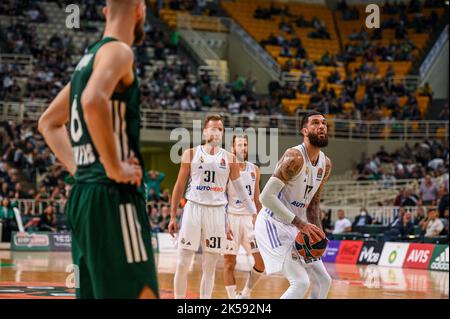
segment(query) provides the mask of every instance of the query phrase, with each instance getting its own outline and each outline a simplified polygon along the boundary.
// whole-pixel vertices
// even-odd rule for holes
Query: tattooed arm
[[[331,163],[330,159],[326,156],[326,164],[325,175],[323,180],[319,188],[312,199],[308,206],[306,214],[307,214],[307,218],[309,222],[315,224],[317,227],[322,228],[321,221],[320,200],[320,196],[325,184],[329,177],[331,172]]]
[[[278,163],[274,173],[265,186],[260,198],[262,204],[268,208],[284,222],[287,224],[292,224],[310,237],[319,238],[319,239],[325,237],[324,233],[317,227],[311,223],[303,221],[299,218],[287,207],[282,203],[278,197],[279,193],[287,183],[301,171],[304,161],[302,154],[296,149],[291,148],[287,150]]]

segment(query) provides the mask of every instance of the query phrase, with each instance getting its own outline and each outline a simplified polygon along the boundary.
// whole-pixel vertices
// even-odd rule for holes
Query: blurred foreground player
[[[169,226],[169,231],[172,236],[179,230],[176,219],[176,211],[181,200],[186,183],[190,180],[185,195],[187,202],[184,207],[181,225],[178,238],[177,264],[174,279],[174,298],[179,299],[185,298],[187,286],[187,276],[190,265],[201,243],[202,249],[202,276],[200,288],[200,299],[211,299],[215,278],[216,265],[219,258],[225,251],[227,238],[231,239],[231,233],[227,227],[225,206],[229,203],[226,194],[228,180],[232,183],[237,194],[243,204],[251,214],[256,214],[256,208],[242,182],[239,165],[234,155],[221,148],[224,130],[223,121],[219,115],[210,115],[205,119],[203,133],[206,139],[205,144],[188,149],[183,153],[179,172],[172,196],[171,211],[171,220]]]
[[[328,145],[327,127],[326,120],[322,114],[315,112],[311,112],[302,119],[301,130],[305,141],[300,145],[288,149],[278,163],[274,173],[265,186],[260,197],[263,207],[257,218],[255,229],[256,239],[268,274],[280,272],[288,279],[290,286],[280,298],[287,299],[298,299],[303,298],[311,282],[312,286],[310,298],[326,298],[331,285],[331,278],[327,272],[320,258],[305,258],[301,256],[295,247],[296,239],[299,231],[307,235],[311,242],[318,242],[326,238],[321,228],[320,210],[319,208],[320,196],[324,183],[328,179],[331,169],[331,162],[320,149]]]
[[[254,223],[256,219],[256,215],[246,209],[235,190],[232,182],[228,182],[228,202],[227,209],[228,221],[234,238],[228,242],[226,251],[224,257],[224,283],[229,299],[249,299],[253,288],[261,277],[264,271],[264,263],[257,247],[256,241],[254,237]],[[252,163],[248,162],[248,139],[246,135],[233,135],[232,151],[239,163],[241,179],[250,196],[255,203],[258,212],[261,210],[261,204],[259,200],[260,190],[260,172],[258,167]],[[236,256],[238,255],[240,246],[243,246],[247,252],[252,254],[255,262],[254,266],[248,273],[246,282],[243,290],[238,295],[236,292],[236,282],[234,274],[236,263]]]
[[[145,5],[143,0],[108,0],[103,12],[106,18],[106,25],[103,38],[89,47],[74,71],[71,80],[55,98],[39,120],[39,129],[51,149],[74,177],[75,182],[66,205],[69,226],[72,232],[72,258],[79,271],[76,293],[77,298],[158,298],[157,278],[151,243],[148,218],[145,212],[145,201],[142,183],[143,162],[141,157],[139,143],[140,121],[139,117],[140,99],[139,85],[134,68],[134,55],[130,45],[141,44],[144,38]],[[66,124],[70,121],[70,135],[66,129]]]

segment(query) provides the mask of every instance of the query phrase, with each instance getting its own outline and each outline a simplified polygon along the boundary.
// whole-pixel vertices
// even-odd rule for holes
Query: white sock
[[[202,269],[203,273],[201,281],[200,290],[200,299],[211,299],[212,293],[214,287],[215,279],[215,275],[216,265],[219,258],[221,254],[208,252],[204,251],[203,254]]]
[[[225,286],[226,292],[227,290],[228,298],[231,299],[236,299],[236,285],[228,285],[230,286]]]
[[[187,276],[189,269],[191,263],[195,254],[195,252],[191,250],[181,248],[178,250],[178,254],[176,270],[174,278],[174,299],[184,299],[186,294],[187,284]]]
[[[256,271],[254,267],[253,267],[251,271],[248,272],[248,275],[246,283],[244,288],[241,293],[242,295],[246,296],[250,296],[251,293],[254,287],[257,283],[263,274],[263,272],[260,272]]]

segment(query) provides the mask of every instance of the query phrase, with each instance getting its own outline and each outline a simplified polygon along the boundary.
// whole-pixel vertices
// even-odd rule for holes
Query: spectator
[[[425,215],[425,210],[423,206],[418,206],[416,210],[416,214],[414,218],[414,225],[416,226],[420,225],[421,222],[426,218]]]
[[[402,215],[401,219],[399,216],[398,222],[392,224],[389,230],[385,232],[385,240],[387,241],[401,239],[407,239],[409,235],[414,235],[414,225],[411,220],[412,219],[412,215],[410,212],[406,212]]]
[[[356,215],[354,222],[352,226],[352,229],[354,229],[357,227],[368,225],[371,225],[372,223],[372,217],[367,213],[367,209],[366,208],[362,208],[360,209],[360,213],[357,217]]]
[[[169,191],[170,190],[166,188],[166,190],[165,188],[160,196],[159,201],[163,203],[170,204],[171,200],[171,196]]]
[[[425,230],[425,237],[429,238],[437,236],[439,236],[442,231],[444,228],[442,221],[438,218],[438,214],[437,210],[433,208],[428,211],[428,215],[427,218],[423,224],[422,229]]]
[[[444,228],[441,233],[441,235],[447,235],[448,237],[449,231],[449,208],[445,209],[444,214],[442,218],[440,218],[441,221],[444,226]]]
[[[1,241],[9,242],[11,238],[11,232],[16,229],[17,229],[17,224],[16,224],[14,211],[10,202],[8,198],[4,198],[1,203],[0,210],[0,219],[2,226],[2,238],[0,238],[0,242]]]
[[[326,212],[323,210],[321,210],[321,225],[323,230],[327,236],[332,233],[331,227],[330,214]]]
[[[418,197],[417,195],[413,193],[411,189],[407,188],[405,191],[405,197],[401,204],[403,206],[416,206],[417,204]]]
[[[148,191],[150,191],[150,189],[154,189],[155,195],[158,199],[160,197],[161,189],[161,183],[164,178],[165,178],[165,174],[163,172],[159,172],[154,170],[150,170],[147,176],[147,180],[145,181]]]
[[[167,232],[168,230],[168,226],[170,222],[170,211],[168,206],[164,205],[161,209],[161,215],[160,228],[162,232]]]
[[[150,217],[149,215],[150,222],[150,226],[153,232],[161,232],[160,225],[161,221],[161,217],[156,206],[148,206],[151,207],[150,212]]]
[[[351,232],[352,228],[352,225],[350,221],[346,217],[345,219],[345,214],[344,210],[341,209],[337,211],[337,215],[338,219],[335,223],[333,232],[331,233],[334,234],[341,234],[347,232]]]
[[[427,206],[432,205],[436,205],[436,203],[438,196],[438,189],[436,184],[432,179],[430,175],[426,175],[426,176],[422,182],[420,188],[420,194],[423,204]]]

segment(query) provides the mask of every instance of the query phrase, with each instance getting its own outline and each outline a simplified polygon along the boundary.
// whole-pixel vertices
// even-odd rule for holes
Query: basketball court
[[[335,299],[448,299],[449,283],[449,273],[429,270],[395,268],[389,267],[326,263],[326,267],[334,281],[328,298]],[[70,274],[71,254],[67,252],[18,252],[2,250],[0,254],[0,298],[31,298],[35,299],[56,298],[74,299],[74,290],[66,287],[65,283]],[[163,252],[156,255],[161,298],[173,298],[173,280],[176,262],[176,254],[172,252]],[[288,282],[279,275],[264,276],[253,290],[253,298],[276,299],[288,288]],[[199,289],[201,277],[201,256],[197,253],[188,278],[188,298],[199,298]],[[222,276],[223,262],[219,261],[216,273],[216,282],[212,298],[227,298]],[[238,261],[239,270],[236,274],[238,289],[241,289],[245,281],[245,270],[247,261],[243,255]]]

